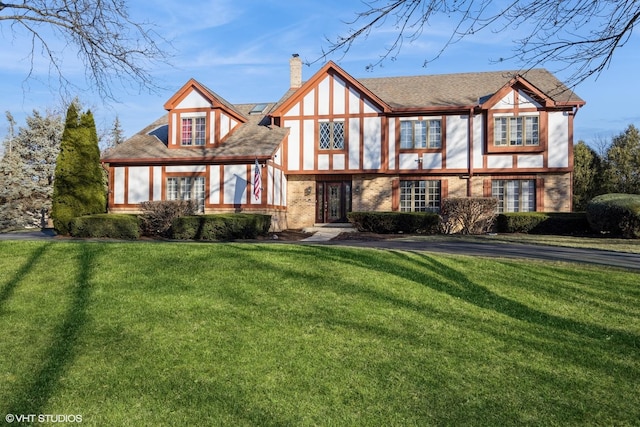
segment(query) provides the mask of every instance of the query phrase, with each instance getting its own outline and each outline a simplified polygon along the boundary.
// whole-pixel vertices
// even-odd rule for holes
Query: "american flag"
[[[261,196],[261,171],[260,166],[257,159],[255,161],[254,172],[253,191],[254,197],[256,201],[260,200]]]

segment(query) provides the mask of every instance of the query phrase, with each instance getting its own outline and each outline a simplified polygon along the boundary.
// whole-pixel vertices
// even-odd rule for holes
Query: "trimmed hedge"
[[[138,217],[136,215],[118,214],[98,214],[96,215],[82,216],[71,219],[69,227],[70,235],[74,237],[89,238],[139,239],[140,235],[140,226]]]
[[[497,220],[497,231],[501,233],[522,233],[539,234],[562,235],[584,235],[590,232],[589,224],[585,213],[554,213],[532,212],[519,212],[517,213],[503,213],[498,215]]]
[[[238,213],[236,214],[224,214],[202,215],[184,216],[176,218],[173,222],[170,231],[171,238],[181,240],[221,240],[244,239],[253,239],[267,234],[271,225],[271,216],[259,214],[246,214]]]
[[[358,231],[365,232],[371,232],[381,234],[403,233],[434,234],[438,232],[439,217],[436,213],[408,212],[352,212],[348,214],[348,219]]]
[[[587,218],[592,229],[601,233],[609,233],[615,236],[620,236],[626,238],[640,238],[640,195],[612,193],[598,196],[591,200],[587,205]]]

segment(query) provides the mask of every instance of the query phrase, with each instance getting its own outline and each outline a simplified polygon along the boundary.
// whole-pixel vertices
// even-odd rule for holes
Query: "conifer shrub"
[[[59,152],[56,163],[51,215],[56,233],[64,235],[69,234],[71,220],[75,217],[102,213],[106,212],[106,192],[104,187],[97,133],[92,113],[89,111],[80,115],[75,101],[68,109]]]
[[[419,234],[437,234],[439,218],[437,214],[428,212],[351,212],[347,214],[349,222],[360,232],[370,232],[380,234],[406,233]]]
[[[138,217],[136,215],[118,214],[96,214],[98,215],[83,216],[72,218],[70,222],[70,235],[75,237],[86,238],[102,238],[125,239],[130,239],[134,240],[140,238],[140,226]]]

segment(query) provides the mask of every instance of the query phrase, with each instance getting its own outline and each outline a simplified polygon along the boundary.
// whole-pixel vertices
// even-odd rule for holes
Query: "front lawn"
[[[78,414],[87,426],[228,425],[541,425],[635,425],[640,418],[640,274],[614,269],[563,264],[334,247],[267,244],[24,242],[0,242],[0,414]]]

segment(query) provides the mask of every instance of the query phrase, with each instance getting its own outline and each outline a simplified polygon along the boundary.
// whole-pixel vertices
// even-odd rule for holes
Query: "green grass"
[[[48,242],[0,242],[0,414],[81,414],[83,426],[224,425],[490,425],[637,425],[640,415],[640,274],[614,269],[577,265],[334,247],[269,244],[121,243]]]

